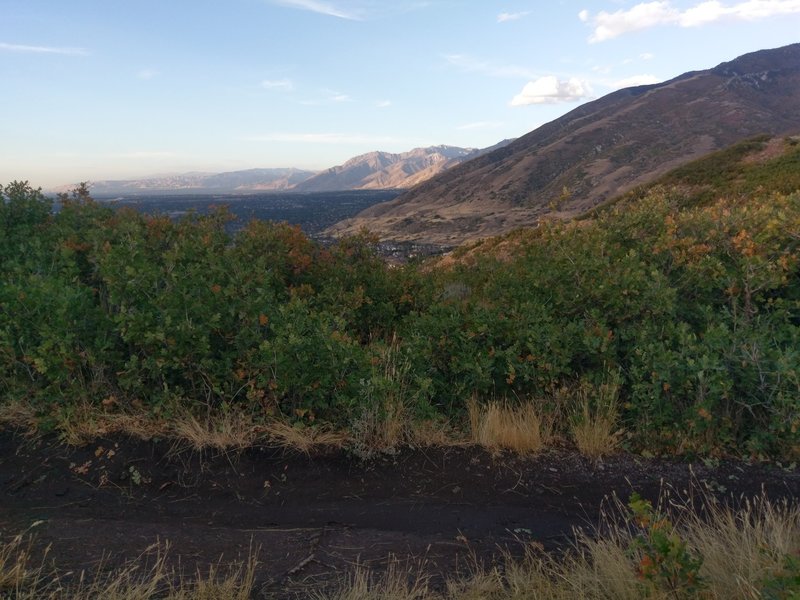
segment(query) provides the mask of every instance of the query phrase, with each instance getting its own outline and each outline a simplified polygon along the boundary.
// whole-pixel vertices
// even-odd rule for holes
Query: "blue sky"
[[[500,0],[1,0],[0,5],[0,183],[22,178],[45,188],[72,182],[194,171],[219,171],[261,167],[327,168],[368,150],[402,151],[435,143],[484,148],[504,138],[518,137],[592,99],[629,84],[663,81],[686,71],[707,68],[747,52],[800,42],[800,0],[670,0],[641,2],[620,0]]]

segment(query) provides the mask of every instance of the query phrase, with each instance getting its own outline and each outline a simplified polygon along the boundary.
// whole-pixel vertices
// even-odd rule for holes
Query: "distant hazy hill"
[[[318,192],[409,188],[465,161],[508,144],[512,140],[505,140],[492,147],[480,150],[445,146],[418,148],[408,152],[397,154],[377,151],[352,158],[343,164],[319,173],[292,168],[254,169],[220,173],[190,173],[130,180],[108,180],[91,182],[92,193],[98,196],[111,195],[127,195],[201,193],[240,193],[266,191]],[[73,184],[50,190],[56,192],[72,190]]]
[[[133,180],[112,180],[91,182],[91,190],[94,195],[129,195],[159,193],[214,193],[264,191],[284,191],[312,176],[315,172],[289,168],[279,168],[277,169],[253,169],[215,174],[205,173],[190,173],[170,176]]]
[[[365,189],[394,189],[409,188],[484,152],[481,150],[441,145],[431,147],[419,148],[403,153],[372,152],[352,158],[342,165],[328,169],[295,186],[295,191],[312,192]],[[498,146],[507,143],[502,141]]]
[[[664,83],[621,90],[584,105],[501,148],[457,166],[421,184],[391,202],[371,207],[354,219],[339,224],[330,230],[334,234],[348,233],[365,226],[388,239],[454,244],[532,224],[547,213],[569,218],[705,154],[760,133],[780,134],[800,132],[800,43],[781,48],[751,53],[708,70],[689,72]]]

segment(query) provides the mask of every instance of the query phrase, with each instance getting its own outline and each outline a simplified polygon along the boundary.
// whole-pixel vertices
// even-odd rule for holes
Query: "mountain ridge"
[[[295,186],[295,191],[312,192],[337,191],[344,189],[399,189],[410,188],[485,152],[507,142],[506,140],[487,149],[466,148],[444,145],[417,148],[401,153],[393,153],[378,151],[366,153],[352,158],[340,165],[328,169]]]
[[[328,230],[333,236],[352,233],[364,227],[387,239],[456,245],[468,240],[495,235],[520,226],[532,226],[543,217],[570,218],[707,153],[760,133],[778,135],[800,131],[800,43],[784,47],[750,53],[708,69],[688,72],[662,83],[622,89],[580,106],[503,147],[463,163],[415,187],[391,202],[376,205]]]
[[[145,178],[125,180],[103,180],[91,182],[90,187],[94,195],[142,195],[156,193],[219,193],[273,191],[286,191],[315,173],[295,168],[256,168],[243,170],[217,173],[193,172]],[[53,190],[57,192],[68,191],[75,187],[73,183]]]
[[[90,183],[93,194],[101,196],[122,195],[213,193],[300,192],[333,192],[359,190],[408,189],[449,168],[506,144],[510,140],[504,140],[486,149],[465,148],[443,145],[416,148],[400,153],[373,151],[350,158],[344,163],[320,172],[293,168],[258,168],[218,173],[194,172],[126,180],[101,180]],[[70,184],[49,190],[55,192],[71,191],[77,184]]]

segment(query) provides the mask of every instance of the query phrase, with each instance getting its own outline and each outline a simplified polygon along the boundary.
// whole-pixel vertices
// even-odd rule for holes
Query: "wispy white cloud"
[[[623,89],[623,88],[661,83],[664,80],[651,74],[643,74],[639,75],[636,75],[615,81],[610,85],[615,89]]]
[[[396,16],[427,9],[446,0],[393,0],[389,2],[385,0],[265,0],[269,3],[312,12],[341,19],[357,21],[365,21],[391,18]]]
[[[683,27],[696,27],[722,20],[741,20],[750,21],[788,14],[800,14],[800,0],[746,0],[734,3],[724,3],[719,0],[706,0],[684,10],[675,8],[669,0],[656,0],[649,2],[642,2],[626,10],[622,9],[614,12],[602,11],[594,15],[583,9],[578,15],[580,20],[591,25],[594,30],[588,39],[591,43],[606,41],[628,33],[642,30],[661,25],[673,25]]]
[[[349,144],[354,145],[388,143],[395,143],[401,141],[396,138],[361,134],[333,133],[305,133],[277,132],[267,134],[246,136],[242,138],[244,141],[259,142],[276,142],[297,143],[320,144]]]
[[[262,88],[267,90],[288,92],[294,90],[294,85],[292,81],[288,79],[281,79],[277,80],[263,80],[260,84]]]
[[[522,91],[513,98],[510,103],[511,106],[521,106],[539,104],[551,104],[575,102],[587,97],[592,93],[591,88],[587,82],[574,78],[560,80],[554,76],[544,76],[526,84]]]
[[[379,108],[387,108],[392,106],[392,101],[388,100],[377,101],[376,106]]]
[[[540,74],[530,69],[515,65],[499,65],[488,61],[477,59],[468,55],[456,54],[449,54],[442,56],[447,64],[465,72],[477,73],[493,77],[504,78],[533,79]]]
[[[73,47],[36,46],[15,44],[0,42],[0,51],[19,53],[38,54],[51,54],[77,56],[85,56],[89,55],[89,51],[83,48]]]
[[[519,12],[513,13],[504,12],[500,13],[497,17],[497,22],[502,23],[521,19],[531,14],[531,11],[523,11]]]
[[[484,130],[497,129],[503,126],[503,123],[498,121],[476,121],[478,122],[467,123],[456,127],[457,130]]]
[[[300,104],[307,106],[318,106],[326,104],[337,103],[351,102],[354,100],[347,94],[328,89],[324,89],[320,91],[323,97],[319,98],[304,100],[300,101]]]
[[[589,40],[595,42],[603,41],[617,37],[625,33],[649,28],[662,23],[674,21],[678,11],[672,8],[669,1],[658,1],[642,3],[627,10],[619,10],[613,13],[602,11],[593,17],[587,10],[581,11],[578,16],[581,21],[591,24],[594,30]]]
[[[360,12],[353,10],[348,10],[332,3],[315,0],[273,0],[273,3],[293,8],[309,11],[320,14],[347,20],[363,20],[363,16]]]

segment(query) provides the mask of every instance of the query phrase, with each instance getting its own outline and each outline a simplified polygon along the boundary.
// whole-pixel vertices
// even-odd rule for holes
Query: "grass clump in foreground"
[[[774,504],[763,498],[746,503],[737,511],[714,504],[705,517],[698,516],[691,506],[672,507],[675,522],[643,499],[633,497],[627,508],[618,505],[594,533],[577,533],[573,548],[562,555],[548,555],[537,544],[529,545],[522,558],[506,557],[501,566],[486,568],[479,565],[468,578],[448,581],[445,592],[432,590],[425,574],[414,576],[400,569],[391,570],[383,577],[370,577],[368,572],[358,571],[338,590],[316,595],[319,600],[510,600],[532,599],[553,600],[620,600],[696,598],[730,600],[759,598],[772,599],[797,598],[800,593],[800,509],[784,503]]]
[[[618,450],[623,432],[618,425],[619,411],[618,402],[619,386],[616,380],[596,386],[581,385],[572,393],[575,397],[570,426],[572,436],[579,452],[585,456],[596,459],[606,455],[611,454]]]
[[[468,409],[472,441],[491,450],[510,450],[522,453],[534,453],[540,451],[549,445],[553,438],[553,422],[541,414],[531,401],[513,405],[506,402],[491,401],[482,407],[473,397],[468,404]]]
[[[390,561],[388,570],[381,574],[358,567],[333,587],[306,593],[317,600],[513,600],[536,598],[552,600],[610,600],[650,598],[668,600],[691,598],[730,600],[761,598],[773,600],[797,598],[800,592],[800,508],[785,502],[774,503],[763,497],[743,502],[737,510],[705,498],[702,510],[688,502],[678,503],[664,495],[658,507],[634,495],[626,506],[613,502],[594,532],[577,532],[571,549],[550,555],[535,543],[528,545],[521,557],[509,555],[490,568],[477,564],[467,576],[433,585],[434,577],[420,568],[402,568],[401,560]],[[177,576],[167,565],[167,548],[156,545],[138,560],[116,571],[62,575],[32,560],[30,541],[18,536],[0,546],[0,597],[15,599],[75,600],[94,599],[245,600],[255,594],[259,567],[254,553],[245,561],[224,568],[218,565],[191,577]]]
[[[47,549],[43,560],[37,563],[32,556],[32,539],[19,535],[0,545],[0,598],[6,600],[248,600],[252,597],[258,565],[257,552],[251,550],[250,556],[244,561],[224,566],[220,564],[210,565],[206,571],[198,571],[192,576],[178,573],[168,565],[169,545],[157,543],[148,548],[139,558],[118,569],[108,570],[102,562],[93,572],[61,573],[54,567],[46,567]]]

